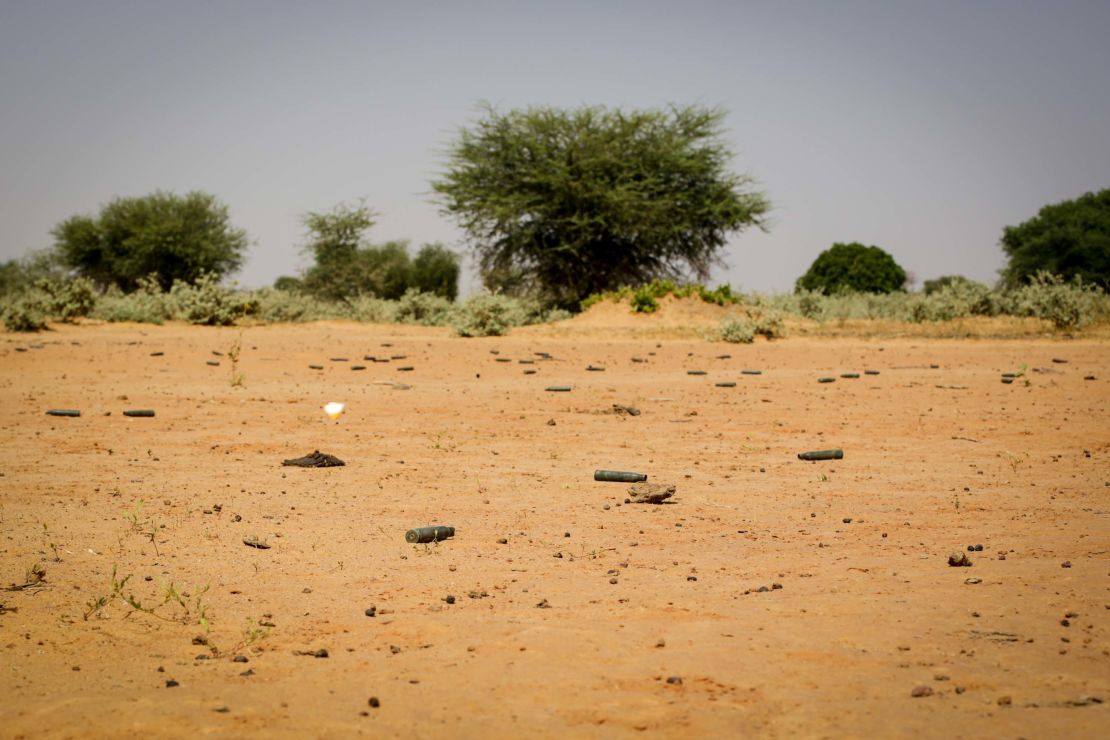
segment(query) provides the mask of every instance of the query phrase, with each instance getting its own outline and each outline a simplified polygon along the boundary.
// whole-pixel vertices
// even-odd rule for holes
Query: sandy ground
[[[65,327],[34,337],[0,333],[0,585],[31,586],[0,592],[0,737],[386,736],[429,737],[789,736],[1106,737],[1110,713],[1110,341],[791,338],[742,346],[685,338],[651,340],[583,319],[580,324],[519,330],[506,338],[454,339],[443,330],[336,323],[230,329],[120,325]],[[627,486],[593,481],[595,468],[641,471],[678,487],[671,505],[622,505]],[[327,469],[283,468],[281,460],[318,450],[338,455],[347,466]],[[457,536],[437,545],[406,545],[407,528],[453,524]],[[801,462],[798,451],[843,447],[843,461]],[[243,387],[233,387],[228,350],[241,335]],[[976,545],[971,568],[947,566],[948,554]],[[348,413],[333,424],[320,411],[328,400],[348,403]],[[47,417],[48,408],[80,408],[81,418]],[[125,418],[134,407],[155,409],[155,418]],[[614,403],[639,407],[639,417],[611,412]],[[544,392],[552,384],[572,385],[570,393]],[[165,595],[171,582],[187,609]],[[1026,372],[1005,386],[1001,372]],[[271,548],[244,546],[253,536]]]

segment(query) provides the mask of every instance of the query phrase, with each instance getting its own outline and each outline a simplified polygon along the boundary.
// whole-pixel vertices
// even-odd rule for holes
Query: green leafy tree
[[[64,278],[64,271],[58,263],[57,255],[54,250],[35,250],[22,259],[11,259],[0,263],[0,297],[12,295],[29,290],[41,279],[58,280]]]
[[[299,286],[305,291],[320,298],[338,300],[364,295],[397,301],[411,287],[452,298],[456,295],[459,270],[457,257],[439,245],[425,245],[414,260],[409,255],[407,241],[393,241],[374,246],[366,238],[366,233],[375,223],[375,214],[364,205],[352,206],[341,204],[329,213],[307,213],[303,219],[310,236],[305,249],[314,257],[314,264],[305,274]],[[294,283],[283,279],[283,284],[292,287]]]
[[[473,129],[464,129],[450,150],[445,174],[431,185],[447,215],[454,217],[463,229],[487,288],[539,297],[548,303],[575,309],[586,295],[662,278],[681,279],[691,274],[704,281],[731,233],[763,224],[769,204],[763,193],[753,190],[751,177],[728,172],[732,154],[722,137],[723,111],[694,107],[626,111],[589,106],[570,110],[536,107],[500,113],[488,104]]]
[[[1016,226],[1006,226],[1000,244],[1008,259],[1008,264],[1001,272],[1002,282],[1010,287],[1029,282],[1039,272],[1046,272],[1069,279],[1077,278],[1110,289],[1110,188],[1095,193],[1089,192],[1078,198],[1043,207],[1036,216]]]
[[[412,260],[410,286],[424,293],[431,293],[454,301],[457,296],[460,265],[458,256],[439,243],[424,245]]]
[[[191,192],[183,196],[159,191],[147,196],[114,199],[95,216],[74,216],[58,224],[52,231],[58,257],[63,264],[102,285],[115,285],[127,291],[136,289],[139,279],[155,273],[162,288],[167,289],[177,280],[193,283],[202,275],[211,274],[221,278],[240,269],[248,242],[246,232],[231,225],[227,207],[210,194]]]
[[[796,281],[795,292],[818,291],[825,294],[848,292],[889,293],[902,289],[907,279],[906,271],[896,263],[892,256],[877,246],[867,246],[854,242],[850,243],[835,243],[816,258],[806,273]]]

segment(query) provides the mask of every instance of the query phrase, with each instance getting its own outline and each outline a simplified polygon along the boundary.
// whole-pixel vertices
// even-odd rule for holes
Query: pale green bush
[[[748,317],[727,316],[718,324],[718,338],[722,341],[733,343],[753,343],[755,334],[755,323]]]
[[[510,328],[527,324],[538,318],[541,313],[536,305],[529,301],[496,294],[483,293],[469,297],[459,308],[452,319],[451,325],[457,335],[465,337],[498,336],[505,334]]]
[[[139,288],[131,293],[125,294],[117,287],[112,286],[97,298],[96,304],[90,315],[95,318],[112,322],[130,321],[144,323],[160,324],[173,317],[173,311],[166,294],[161,289],[155,276],[138,279]]]
[[[70,280],[56,279],[40,279],[35,285],[45,296],[44,308],[47,315],[63,322],[71,322],[76,318],[89,316],[96,304],[97,296],[94,283],[86,277],[78,277]]]
[[[179,280],[174,282],[169,293],[169,301],[173,309],[173,317],[186,320],[194,324],[223,326],[232,325],[239,318],[255,313],[259,305],[248,295],[238,293],[219,285],[217,276],[213,273],[206,273],[198,278],[192,285]]]
[[[397,315],[397,302],[365,295],[361,295],[346,300],[347,317],[360,322],[371,323],[395,323]]]
[[[23,332],[37,332],[47,327],[47,317],[45,306],[46,296],[40,291],[27,291],[15,296],[6,296],[5,305],[1,312],[4,326],[8,331]]]
[[[431,293],[422,292],[415,288],[409,288],[397,302],[395,313],[395,320],[400,323],[430,326],[445,326],[449,324],[456,310],[456,304],[444,297]]]
[[[317,299],[301,292],[281,290],[272,288],[264,288],[252,292],[251,297],[258,307],[254,317],[260,321],[267,323],[291,323],[333,319],[346,317],[349,313],[349,307]]]

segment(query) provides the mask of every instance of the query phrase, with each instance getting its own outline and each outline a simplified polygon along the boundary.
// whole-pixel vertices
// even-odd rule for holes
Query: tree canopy
[[[310,236],[304,250],[314,257],[314,264],[306,271],[302,280],[279,278],[278,285],[286,288],[297,287],[321,298],[339,300],[359,295],[365,295],[394,300],[399,298],[410,288],[443,296],[452,300],[456,297],[459,272],[458,256],[438,244],[423,245],[414,259],[409,256],[407,241],[393,241],[378,245],[371,244],[364,235],[375,223],[376,214],[364,205],[354,206],[341,204],[328,213],[309,212],[302,218]]]
[[[168,289],[177,279],[191,284],[206,273],[221,277],[240,269],[248,242],[246,232],[231,225],[227,207],[210,194],[195,191],[182,196],[158,190],[151,195],[115,199],[101,209],[98,216],[78,215],[61,222],[52,230],[57,258],[66,266],[102,285],[116,285],[125,290],[133,290],[141,279],[154,273],[163,288]]]
[[[1008,259],[1008,264],[1001,272],[1003,283],[1013,286],[1027,282],[1041,270],[1070,279],[1077,278],[1110,289],[1110,188],[1095,193],[1089,192],[1078,198],[1044,206],[1036,216],[1016,226],[1006,226],[1000,244]]]
[[[485,105],[483,119],[461,133],[450,149],[445,174],[431,184],[446,214],[456,218],[476,256],[484,283],[491,289],[536,296],[549,303],[574,308],[589,294],[664,278],[707,278],[730,234],[751,226],[763,227],[769,202],[750,176],[729,172],[732,153],[721,137],[724,112],[692,106],[655,110],[622,111],[603,107],[585,107],[569,110],[538,106],[501,113]]]
[[[827,294],[846,292],[888,293],[901,289],[908,278],[905,270],[896,263],[892,256],[877,246],[866,246],[858,242],[848,243],[835,243],[816,258],[806,273],[797,280],[795,290],[817,291]]]

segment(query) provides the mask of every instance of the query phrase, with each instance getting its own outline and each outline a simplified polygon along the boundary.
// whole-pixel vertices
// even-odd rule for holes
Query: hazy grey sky
[[[532,104],[652,107],[674,102],[723,106],[738,169],[758,177],[774,206],[770,233],[747,231],[733,238],[718,278],[744,290],[788,290],[817,254],[837,240],[881,245],[920,280],[955,272],[991,282],[1004,261],[997,243],[1003,227],[1032,217],[1041,206],[1110,185],[1110,2],[936,2],[441,2],[68,2],[0,0],[0,259],[50,245],[49,228],[72,213],[92,213],[115,196],[198,189],[218,195],[255,242],[239,281],[255,287],[303,267],[301,213],[363,198],[383,215],[371,238],[459,243],[459,232],[430,199],[428,182],[441,170],[444,148],[485,99],[504,109]]]

